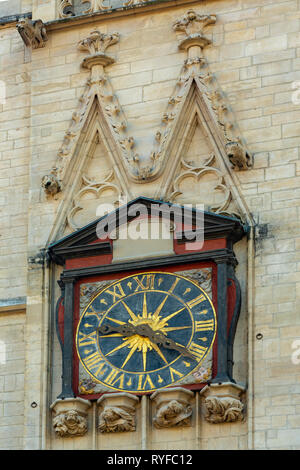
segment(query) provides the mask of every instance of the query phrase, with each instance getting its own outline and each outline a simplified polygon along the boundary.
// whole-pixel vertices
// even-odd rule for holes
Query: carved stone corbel
[[[68,437],[81,436],[86,433],[88,428],[87,421],[87,416],[88,410],[91,406],[90,401],[79,398],[67,398],[65,399],[57,399],[50,407],[53,414],[53,427],[56,435],[60,437]]]
[[[47,194],[50,195],[54,195],[58,193],[61,189],[61,188],[60,184],[55,175],[51,174],[47,175],[45,175],[42,179],[41,185],[44,189]]]
[[[99,408],[98,421],[98,430],[103,433],[135,431],[136,427],[135,421],[136,407],[139,401],[138,397],[125,392],[117,393],[105,394],[97,400],[97,404]]]
[[[251,158],[250,156],[245,149],[241,144],[239,141],[231,141],[226,144],[226,151],[229,159],[232,165],[232,168],[236,170],[247,170],[250,166],[251,168]]]
[[[192,409],[190,402],[194,395],[193,392],[182,387],[169,388],[158,390],[151,395],[150,398],[154,402],[156,410],[153,419],[153,423],[156,428],[165,428],[185,426],[190,426],[191,424]]]
[[[16,26],[19,33],[22,39],[26,46],[35,49],[44,47],[48,39],[47,35],[46,28],[42,20],[38,20],[34,21],[28,18],[23,18],[19,20]]]
[[[226,382],[222,383],[213,383],[204,387],[200,393],[204,400],[206,410],[206,414],[205,418],[208,423],[216,424],[241,421],[243,418],[243,412],[244,406],[241,400],[241,395],[246,391],[243,387],[231,382]]]

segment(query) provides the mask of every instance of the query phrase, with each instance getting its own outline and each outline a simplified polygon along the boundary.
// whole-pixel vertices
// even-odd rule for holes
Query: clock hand
[[[179,353],[192,359],[195,359],[195,356],[183,346],[168,338],[162,333],[158,331],[154,331],[148,324],[133,325],[128,323],[120,326],[113,326],[106,324],[101,325],[98,329],[102,334],[107,334],[113,332],[119,333],[125,336],[131,336],[137,334],[141,336],[145,336],[149,338],[153,343],[160,345],[168,349],[172,349],[178,351]]]
[[[148,338],[152,341],[157,344],[161,344],[164,347],[168,349],[172,349],[177,351],[183,355],[186,356],[190,357],[191,359],[195,359],[195,356],[183,346],[177,343],[171,339],[166,337],[161,333],[159,332],[152,331],[153,334]]]
[[[106,324],[104,324],[97,328],[98,332],[99,331],[103,334],[107,334],[113,332],[119,333],[125,336],[131,336],[135,334],[135,328],[134,326],[130,324],[126,324],[119,326],[113,326]]]

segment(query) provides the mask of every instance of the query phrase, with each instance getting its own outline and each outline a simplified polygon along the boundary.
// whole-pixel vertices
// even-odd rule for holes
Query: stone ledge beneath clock
[[[243,420],[243,412],[244,406],[241,400],[241,396],[245,393],[245,388],[232,382],[225,382],[219,384],[215,383],[205,386],[200,393],[204,400],[206,411],[205,419],[210,423],[217,424],[229,422],[231,423]]]
[[[87,416],[88,410],[91,406],[90,401],[79,398],[68,398],[64,399],[58,399],[53,402],[50,408],[53,414],[53,427],[56,435],[60,437],[71,437],[84,435],[87,431],[88,428],[87,423]]]
[[[190,426],[191,424],[192,408],[190,404],[191,399],[194,397],[194,393],[191,391],[181,387],[169,388],[158,390],[151,395],[150,398],[154,402],[156,409],[153,418],[153,423],[156,428],[165,428],[185,426]]]
[[[122,432],[135,431],[136,427],[135,419],[136,407],[139,402],[138,397],[125,392],[118,393],[103,394],[97,401],[97,406],[100,408],[98,416],[98,430],[103,433],[116,432]]]

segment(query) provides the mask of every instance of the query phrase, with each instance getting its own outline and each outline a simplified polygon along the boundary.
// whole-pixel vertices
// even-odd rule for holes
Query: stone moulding
[[[30,48],[35,49],[44,47],[48,39],[47,35],[46,28],[42,20],[38,20],[34,21],[28,18],[23,18],[19,20],[16,26],[19,33],[25,45]]]
[[[97,30],[93,30],[86,38],[81,40],[78,44],[78,49],[90,53],[82,62],[82,67],[90,70],[90,77],[87,81],[85,89],[79,100],[79,105],[77,110],[73,113],[70,126],[65,135],[62,145],[58,152],[56,163],[49,174],[43,178],[42,184],[47,194],[54,194],[65,188],[65,184],[69,181],[70,174],[75,163],[74,157],[74,153],[82,131],[85,125],[90,130],[96,129],[97,125],[93,117],[100,115],[99,122],[101,120],[102,132],[110,148],[115,142],[119,142],[119,147],[120,155],[115,152],[111,153],[112,165],[115,169],[120,166],[119,161],[126,166],[126,161],[122,161],[121,152],[121,142],[125,138],[124,132],[126,128],[126,122],[122,117],[121,110],[116,98],[114,96],[104,71],[105,66],[114,63],[114,58],[106,54],[106,49],[119,41],[119,33],[104,34]],[[93,134],[91,141],[96,137]],[[85,154],[89,153],[86,148]]]
[[[187,55],[173,94],[169,99],[158,130],[155,135],[153,149],[147,158],[141,158],[136,152],[136,144],[134,138],[127,133],[127,124],[121,108],[104,71],[106,66],[115,62],[114,58],[106,54],[106,49],[120,40],[118,33],[105,34],[96,30],[78,43],[78,50],[90,53],[82,61],[82,67],[91,71],[77,109],[73,114],[70,125],[57,156],[55,167],[43,178],[42,185],[48,195],[53,195],[64,189],[70,178],[72,170],[78,162],[74,157],[84,128],[89,129],[94,125],[90,116],[94,109],[99,122],[108,146],[113,168],[120,168],[117,179],[122,175],[122,193],[130,196],[129,180],[139,183],[154,181],[164,172],[164,180],[158,191],[158,197],[163,198],[180,193],[179,184],[183,177],[192,176],[198,180],[208,172],[217,174],[218,170],[208,164],[200,168],[184,167],[185,175],[180,175],[172,189],[169,184],[170,178],[174,181],[174,171],[170,168],[171,154],[178,153],[176,149],[185,140],[177,137],[187,120],[187,116],[193,107],[206,118],[206,122],[213,140],[217,142],[219,159],[226,161],[226,166],[235,170],[247,170],[252,164],[250,156],[242,142],[222,94],[216,85],[216,81],[209,71],[207,62],[203,56],[203,49],[212,41],[204,35],[204,29],[216,23],[216,15],[201,15],[190,9],[184,17],[175,22],[173,29],[180,34],[178,47],[185,50]],[[228,205],[231,201],[231,193],[225,185],[221,175],[215,190],[224,193],[223,203],[212,209],[219,213],[226,213]],[[65,7],[70,6],[71,1],[64,1]]]
[[[245,392],[244,388],[234,383],[229,382],[225,382],[219,384],[215,383],[205,386],[200,393],[204,400],[206,411],[205,420],[210,423],[217,424],[241,421],[243,418],[243,412],[244,406],[241,400],[241,396]]]
[[[87,417],[88,410],[91,406],[90,401],[79,398],[68,398],[64,399],[57,399],[50,407],[53,414],[53,426],[55,434],[59,437],[68,437],[81,436],[86,433],[88,428]]]
[[[119,393],[110,393],[102,395],[97,401],[97,406],[99,407],[98,422],[98,430],[102,433],[135,431],[136,427],[135,419],[136,411],[136,407],[140,400],[134,395],[124,392]]]
[[[153,424],[157,429],[165,428],[189,426],[191,425],[192,408],[190,402],[194,395],[193,392],[182,387],[178,387],[174,388],[169,388],[158,390],[151,395],[150,398],[154,404],[156,409],[153,418]]]
[[[101,12],[109,10],[114,10],[127,7],[136,6],[140,6],[148,2],[148,0],[119,0],[118,5],[112,6],[110,0],[81,0],[81,4],[89,4],[89,7],[80,14],[86,15],[98,12]],[[58,0],[58,14],[59,18],[67,18],[71,16],[75,16],[74,4],[73,0]]]
[[[77,213],[82,210],[81,201],[82,197],[88,193],[93,194],[99,197],[102,192],[108,189],[114,191],[115,195],[115,204],[122,197],[122,193],[119,187],[110,180],[114,177],[114,171],[112,170],[103,180],[99,181],[90,180],[89,178],[84,175],[82,177],[82,181],[83,185],[79,192],[74,195],[73,202],[73,207],[69,212],[67,216],[67,220],[70,227],[74,230],[79,228],[76,223],[74,219]]]

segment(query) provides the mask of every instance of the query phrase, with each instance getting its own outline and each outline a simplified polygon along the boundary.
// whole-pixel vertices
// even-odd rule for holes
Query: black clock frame
[[[134,200],[122,208],[116,210],[115,214],[110,214],[93,222],[74,233],[50,245],[47,251],[49,260],[56,264],[63,265],[64,269],[58,282],[61,289],[61,297],[57,300],[56,313],[56,327],[62,351],[62,390],[58,398],[66,398],[75,396],[73,388],[73,366],[74,362],[73,351],[74,305],[74,286],[78,280],[98,275],[144,270],[158,269],[164,266],[199,263],[199,261],[216,263],[218,284],[217,295],[217,374],[211,381],[212,383],[235,382],[233,375],[233,344],[241,306],[241,291],[239,283],[235,275],[235,268],[237,262],[233,249],[234,244],[248,234],[250,228],[237,219],[208,212],[204,212],[204,240],[221,239],[226,239],[226,248],[222,248],[205,251],[193,251],[186,253],[154,258],[134,260],[91,266],[86,266],[66,269],[66,261],[70,259],[102,255],[112,253],[112,244],[106,241],[105,242],[90,244],[97,239],[96,229],[99,222],[105,224],[116,215],[116,228],[123,224],[127,216],[126,222],[136,217],[127,218],[128,208],[134,204],[141,204],[153,212],[153,207],[157,206],[157,213],[160,217],[169,216],[169,212],[165,215],[162,209],[162,204],[171,206],[171,204],[147,198],[142,197]],[[235,286],[236,296],[234,311],[228,331],[228,319],[227,302],[228,286],[233,282]],[[59,329],[58,320],[58,309],[63,304],[64,310],[64,322],[62,339]],[[177,236],[177,243],[191,242],[191,234],[186,232]],[[196,209],[190,209],[190,222],[194,227],[196,222]],[[179,211],[182,211],[181,207],[177,206]]]

